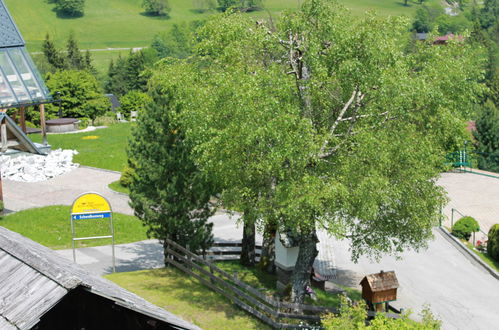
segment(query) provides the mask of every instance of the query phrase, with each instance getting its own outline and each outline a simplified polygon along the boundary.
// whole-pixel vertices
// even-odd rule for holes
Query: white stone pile
[[[51,151],[47,156],[30,154],[13,157],[9,156],[0,156],[0,165],[2,178],[8,179],[13,181],[28,182],[37,182],[44,181],[71,171],[79,166],[79,164],[73,163],[72,160],[74,155],[79,153],[75,150],[66,150],[59,149]]]

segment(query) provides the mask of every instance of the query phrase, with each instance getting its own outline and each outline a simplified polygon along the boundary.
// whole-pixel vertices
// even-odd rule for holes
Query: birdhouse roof
[[[399,287],[398,281],[394,271],[390,271],[386,272],[381,271],[380,273],[371,274],[364,277],[360,283],[362,285],[367,282],[369,286],[373,292],[385,291],[386,290],[395,289]]]

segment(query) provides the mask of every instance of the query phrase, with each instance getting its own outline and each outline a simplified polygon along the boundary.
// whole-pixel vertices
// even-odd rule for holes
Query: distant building
[[[426,33],[416,33],[415,35],[415,39],[419,41],[425,41],[427,38],[428,34]]]
[[[110,101],[112,106],[112,111],[114,112],[118,111],[116,110],[121,107],[121,102],[120,104],[119,100],[116,95],[112,94],[105,94],[106,98],[107,96]]]
[[[433,42],[434,45],[442,45],[447,44],[449,40],[456,40],[460,42],[464,41],[464,36],[451,34],[447,34],[443,36],[436,37]]]
[[[155,330],[172,329],[199,329],[198,327],[181,319],[175,315],[152,304],[111,282],[89,272],[45,247],[21,235],[0,227],[0,330],[29,329],[48,330],[84,329],[89,330],[126,330],[145,329]]]

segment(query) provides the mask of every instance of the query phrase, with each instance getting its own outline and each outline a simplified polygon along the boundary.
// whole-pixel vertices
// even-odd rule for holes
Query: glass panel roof
[[[24,47],[17,47],[13,48],[0,48],[0,107],[9,107],[17,105],[38,103],[50,100],[52,99],[47,89],[36,68],[32,62]]]
[[[52,100],[52,98],[47,89],[41,76],[25,48],[25,44],[20,33],[10,15],[3,1],[4,0],[0,0],[0,108],[13,107],[32,104],[37,104]]]

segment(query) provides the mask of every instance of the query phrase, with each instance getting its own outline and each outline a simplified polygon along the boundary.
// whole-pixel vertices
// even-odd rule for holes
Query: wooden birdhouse
[[[399,285],[397,278],[394,271],[386,272],[382,271],[379,273],[371,274],[364,277],[360,283],[362,287],[362,298],[370,305],[374,307],[375,306],[377,311],[381,311],[383,307],[382,303],[386,303],[397,300],[397,289]]]

